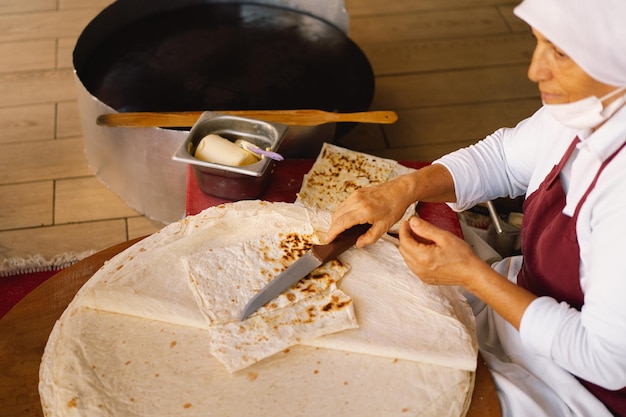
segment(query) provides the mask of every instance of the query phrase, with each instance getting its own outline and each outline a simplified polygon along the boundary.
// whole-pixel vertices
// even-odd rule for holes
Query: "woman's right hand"
[[[447,169],[443,165],[437,164],[432,164],[411,173],[397,177],[387,183],[358,189],[347,198],[333,213],[332,222],[327,234],[327,242],[331,242],[341,232],[355,225],[368,223],[372,225],[370,229],[357,240],[356,247],[362,247],[374,243],[394,225],[401,219],[409,205],[414,204],[419,200],[425,202],[451,202],[456,201],[453,178]]]
[[[352,193],[333,213],[331,226],[328,231],[327,238],[328,242],[332,241],[341,232],[355,225],[368,223],[373,226],[357,240],[355,247],[362,247],[374,243],[396,223],[401,219],[407,208],[412,202],[410,196],[408,178],[399,177],[389,182],[378,185],[361,188]]]

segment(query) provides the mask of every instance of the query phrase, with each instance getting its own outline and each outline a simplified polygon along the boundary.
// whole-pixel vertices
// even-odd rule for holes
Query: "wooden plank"
[[[497,65],[522,64],[529,64],[535,44],[534,39],[525,33],[517,33],[498,36],[462,37],[458,38],[397,43],[377,43],[360,45],[377,76],[399,74],[492,66]]]
[[[14,14],[28,12],[32,12],[51,11],[56,9],[57,5],[56,0],[2,0],[0,3],[0,14]]]
[[[84,152],[84,148],[82,138],[43,141],[32,143],[19,143],[2,145],[0,155],[0,184],[20,183],[25,182],[67,178],[92,175],[92,173],[88,166]]]
[[[42,40],[24,41],[20,41],[4,43],[0,43],[0,55],[2,58],[0,61],[0,73],[21,71],[53,69],[55,66],[55,52],[56,44],[54,40],[50,39],[40,39]]]
[[[345,0],[346,8],[351,16],[388,14],[424,11],[443,10],[458,9],[481,8],[493,6],[517,4],[520,0],[418,0],[396,0],[392,1],[378,0]]]
[[[61,69],[68,68],[73,68],[73,58],[72,54],[78,38],[61,38],[58,40],[57,55],[57,68]]]
[[[89,1],[81,0],[58,0],[59,4],[59,8],[60,10],[81,8],[98,7],[102,9],[114,2],[114,0],[87,0]]]
[[[421,40],[446,39],[473,36],[504,34],[509,33],[510,29],[495,8],[483,8],[466,10],[438,11],[427,13],[406,13],[397,15],[361,16],[351,19],[350,26],[350,36],[357,44],[362,45],[377,43],[407,42]]]
[[[433,145],[449,142],[471,140],[475,142],[501,127],[514,127],[518,122],[534,113],[541,105],[540,101],[536,99],[509,101],[427,108],[398,111],[399,120],[396,124],[383,126],[386,135],[392,148],[401,148],[414,146]]]
[[[22,40],[70,37],[78,37],[84,28],[101,10],[101,8],[86,8],[44,12],[37,12],[33,13],[0,15],[0,42],[9,42]]]
[[[2,133],[0,136],[0,145],[11,143],[21,143],[52,139],[54,136],[54,116],[55,112],[54,105],[50,103],[12,107],[0,108],[0,130]]]
[[[54,224],[60,224],[91,221],[136,216],[140,214],[127,206],[121,199],[94,177],[75,178],[56,181],[54,208]]]
[[[38,227],[52,224],[53,181],[43,181],[23,184],[12,184],[0,186],[0,201],[3,201],[2,208],[0,211],[0,230],[15,229],[29,227]]]
[[[475,140],[471,139],[467,139],[465,140],[442,143],[410,146],[406,147],[381,149],[376,151],[375,155],[387,158],[394,159],[408,158],[426,161],[433,161],[446,154],[475,143]]]
[[[66,102],[61,102],[57,103],[56,138],[66,138],[80,136],[82,135],[82,130],[79,107],[77,101],[70,101]]]
[[[151,219],[144,216],[136,216],[127,218],[128,239],[134,239],[143,236],[150,235],[160,230],[165,226],[162,222]]]
[[[396,110],[420,107],[440,106],[452,104],[479,103],[525,98],[538,98],[539,94],[536,85],[529,80],[526,75],[527,65],[515,65],[513,66],[479,68],[460,71],[452,71],[412,74],[397,76],[381,77],[376,80],[376,88],[374,100],[374,105],[381,108],[391,108]]]
[[[531,100],[514,101],[439,107],[405,110],[398,110],[399,119],[396,124],[383,127],[386,143],[371,147],[363,147],[356,136],[348,136],[345,145],[351,149],[367,152],[374,155],[399,160],[411,160],[432,161],[446,154],[475,143],[494,131],[501,127],[511,127],[532,114],[541,105],[540,100]],[[342,138],[340,145],[345,144]]]
[[[381,126],[372,124],[366,125],[361,124],[357,126],[345,135],[339,138],[336,142],[336,145],[362,152],[368,152],[387,147]]]
[[[499,7],[499,11],[513,32],[524,32],[530,34],[530,28],[528,24],[513,14],[513,10],[516,5],[504,5],[506,6]]]
[[[120,242],[127,240],[126,223],[124,219],[108,220],[74,224],[49,226],[45,227],[21,229],[0,232],[0,244],[3,249],[3,257],[24,257],[34,253],[38,253],[45,257],[50,257],[67,252],[75,253],[93,250],[100,250]],[[35,252],[33,248],[33,242],[37,242]]]
[[[5,106],[12,106],[60,101],[74,100],[76,96],[73,73],[69,68],[62,70],[19,72],[0,74],[0,107]]]

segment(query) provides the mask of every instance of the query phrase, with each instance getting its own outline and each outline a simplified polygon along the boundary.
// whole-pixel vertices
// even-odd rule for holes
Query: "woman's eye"
[[[568,55],[562,51],[557,48],[554,48],[554,51],[556,55],[560,58],[568,58]]]

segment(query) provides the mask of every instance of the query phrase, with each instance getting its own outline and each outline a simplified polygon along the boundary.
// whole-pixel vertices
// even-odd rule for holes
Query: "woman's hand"
[[[434,285],[460,285],[489,305],[506,320],[518,329],[525,310],[536,296],[500,275],[474,254],[470,246],[456,236],[451,233],[436,227],[424,220],[415,217],[403,223],[400,232],[400,252],[410,269],[424,282]]]
[[[356,246],[361,247],[374,243],[396,223],[401,219],[409,205],[414,204],[418,201],[431,202],[456,201],[453,178],[446,168],[439,164],[433,164],[420,169],[412,173],[400,176],[384,184],[362,188],[357,190],[337,208],[332,217],[332,224],[328,231],[327,238],[328,242],[332,241],[339,233],[357,224],[369,223],[373,226],[357,240]]]
[[[429,284],[444,285],[458,285],[471,288],[472,278],[476,273],[490,267],[475,255],[468,244],[450,232],[441,229],[418,217],[414,217],[400,225],[400,252],[410,269],[423,281]]]
[[[362,247],[374,243],[396,223],[404,214],[411,201],[407,183],[404,179],[399,178],[390,182],[378,185],[361,188],[352,193],[334,212],[332,218],[332,224],[327,233],[327,241],[332,241],[338,234],[354,225],[368,223],[373,226],[357,240],[356,247]]]

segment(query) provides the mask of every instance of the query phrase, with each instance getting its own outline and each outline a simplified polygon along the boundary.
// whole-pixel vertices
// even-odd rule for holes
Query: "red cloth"
[[[56,270],[15,275],[6,277],[0,277],[0,319],[17,303],[35,288],[60,271]]]
[[[296,193],[300,190],[304,174],[310,170],[315,160],[311,159],[289,159],[277,163],[272,174],[268,189],[259,199],[274,202],[294,202],[296,198]],[[418,212],[420,216],[435,225],[451,232],[462,238],[463,237],[457,215],[444,203],[419,203]],[[232,201],[203,193],[198,186],[193,170],[189,167],[187,175],[187,192],[186,215],[194,215],[207,208]],[[411,161],[399,161],[402,165],[412,168],[420,168],[429,164],[425,162]]]

